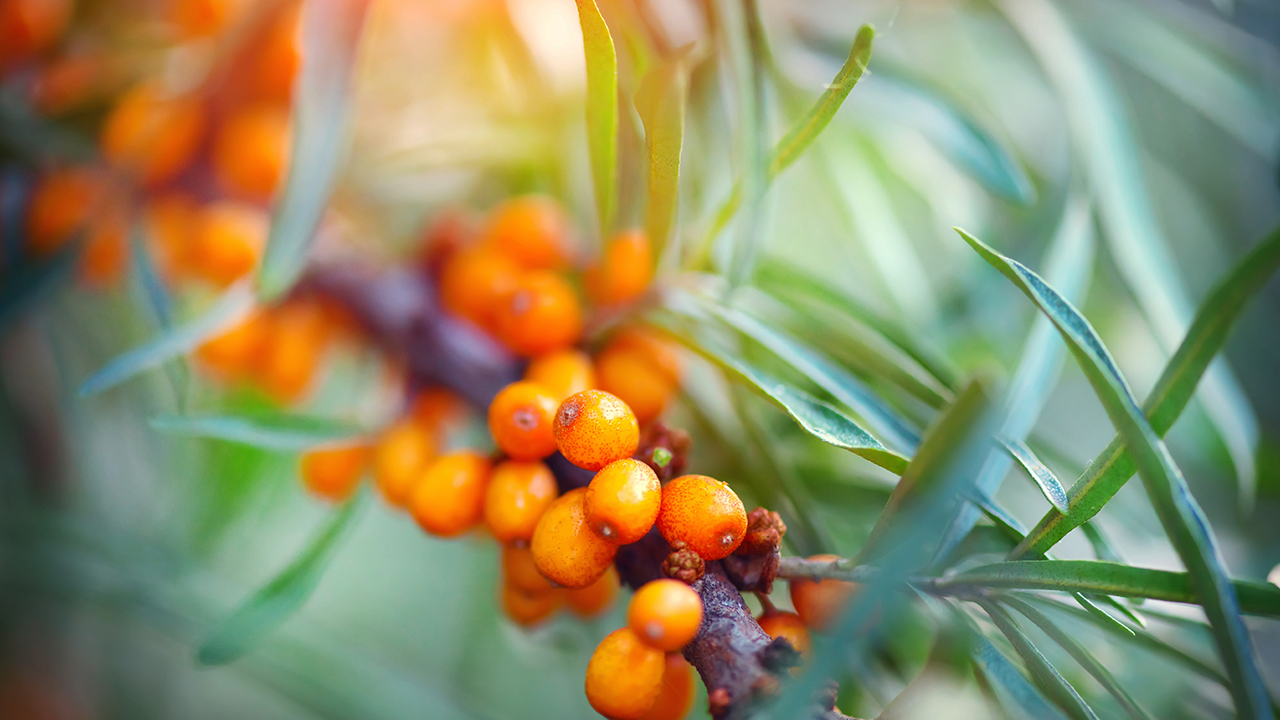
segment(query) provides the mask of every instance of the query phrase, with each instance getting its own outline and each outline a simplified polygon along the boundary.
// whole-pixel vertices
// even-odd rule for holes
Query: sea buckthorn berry
[[[597,382],[600,387],[618,396],[630,405],[641,423],[646,423],[660,416],[676,393],[680,380],[680,364],[677,352],[666,339],[652,331],[638,328],[619,332],[596,357]]]
[[[574,613],[582,617],[592,617],[599,614],[611,606],[618,593],[620,582],[616,569],[611,565],[603,575],[587,587],[565,591],[566,600]]]
[[[611,565],[616,553],[616,547],[600,538],[587,526],[583,506],[586,490],[580,487],[563,495],[550,506],[539,521],[531,542],[531,550],[538,569],[548,580],[567,588],[584,588],[596,581]]]
[[[515,460],[537,460],[552,454],[556,449],[556,440],[552,428],[556,410],[556,400],[537,384],[521,381],[507,386],[495,397],[489,408],[488,421],[490,431],[499,449]]]
[[[664,538],[670,543],[683,542],[706,561],[718,560],[732,553],[743,540],[747,526],[745,509],[740,499],[726,483],[701,475],[686,475],[670,481],[663,489],[661,507],[657,523]]]
[[[661,692],[650,709],[641,720],[681,720],[689,714],[694,701],[694,686],[693,669],[680,653],[668,653],[666,657]]]
[[[266,241],[269,228],[269,217],[264,211],[247,204],[224,201],[207,206],[201,210],[196,223],[192,253],[192,270],[201,277],[218,286],[226,286],[248,273],[255,267]]]
[[[168,95],[155,84],[140,84],[125,93],[112,108],[103,124],[101,143],[103,155],[113,164],[137,173],[147,184],[157,184],[173,178],[189,164],[199,147],[205,128],[205,109],[200,101],[192,97]]]
[[[533,356],[563,349],[577,342],[582,332],[583,321],[580,303],[573,290],[562,277],[547,271],[533,271],[517,277],[514,286],[498,303],[494,316],[495,328],[499,339],[518,355]]]
[[[300,3],[292,0],[271,22],[260,42],[254,46],[257,52],[249,82],[255,94],[265,99],[287,102],[291,97],[294,80],[301,62],[300,25]]]
[[[507,201],[493,210],[482,238],[482,244],[509,257],[524,268],[558,270],[566,268],[570,259],[567,246],[568,222],[556,200],[540,196],[526,196]]]
[[[585,278],[585,285],[592,302],[605,306],[622,304],[636,299],[644,293],[652,280],[653,268],[649,239],[643,231],[631,230],[617,235],[609,241],[599,262],[588,269]]]
[[[319,368],[331,337],[323,311],[317,303],[295,301],[282,306],[275,311],[272,326],[272,332],[267,336],[257,378],[263,390],[280,402],[295,402],[310,388]]]
[[[401,419],[383,434],[375,449],[374,462],[374,473],[376,482],[385,499],[393,506],[402,506],[406,504],[411,490],[436,454],[436,444],[430,430],[410,417]]]
[[[607,635],[597,647],[588,664],[585,681],[585,691],[589,702],[596,711],[612,720],[641,720],[655,703],[661,691],[666,662],[662,652],[646,644],[629,628],[622,628]]]
[[[81,249],[78,272],[81,281],[91,287],[102,288],[115,284],[124,274],[128,261],[128,220],[125,207],[116,206],[105,210],[89,229]]]
[[[614,461],[630,457],[635,453],[639,443],[639,427],[635,416],[627,405],[616,396],[597,390],[588,390],[569,397],[560,404],[554,418],[554,437],[556,446],[566,459],[584,469],[598,471]]]
[[[443,537],[454,537],[471,529],[482,520],[485,492],[490,472],[489,460],[475,451],[461,451],[443,455],[430,464],[421,478],[414,486],[410,494],[409,508],[415,519],[429,533]]]
[[[97,97],[105,75],[104,67],[110,62],[105,55],[81,52],[50,60],[44,67],[37,69],[37,75],[32,86],[30,96],[32,105],[43,114],[58,115],[85,104],[89,100]]]
[[[149,201],[145,211],[145,225],[149,247],[161,275],[170,281],[188,272],[194,261],[194,235],[193,228],[199,215],[199,207],[194,199],[182,193],[167,193]]]
[[[677,580],[663,578],[646,583],[634,595],[628,608],[628,625],[642,641],[664,652],[675,652],[682,648],[695,637],[702,622],[703,606],[700,595],[688,585]]]
[[[790,581],[790,596],[797,615],[811,629],[819,632],[828,628],[841,614],[858,588],[856,583],[831,579],[818,580],[794,579]],[[839,556],[822,554],[808,558],[817,561],[831,561],[838,560]]]
[[[502,555],[502,570],[504,581],[516,589],[529,594],[547,593],[553,589],[551,583],[542,575],[534,561],[531,549],[527,547],[508,544],[503,546]],[[580,591],[582,592],[589,590],[594,585]]]
[[[803,620],[796,613],[774,610],[763,613],[757,620],[761,628],[772,638],[782,637],[787,639],[795,650],[800,653],[802,657],[807,658],[811,650],[811,639],[807,628]]]
[[[201,363],[228,380],[244,378],[257,365],[272,330],[272,319],[269,313],[258,310],[223,333],[207,341],[197,349],[196,356]]]
[[[290,147],[290,124],[287,110],[274,105],[261,105],[239,109],[224,120],[215,137],[212,158],[219,183],[228,191],[258,200],[268,200],[273,196],[287,166]]]
[[[595,387],[595,375],[591,360],[585,353],[574,349],[567,349],[538,356],[531,361],[525,370],[524,379],[541,385],[556,399],[557,405],[569,396]]]
[[[300,476],[306,488],[315,495],[323,499],[335,502],[345,500],[354,493],[368,465],[370,450],[367,445],[361,444],[343,447],[323,448],[309,451],[301,455],[299,469]]]
[[[7,60],[22,58],[42,51],[60,37],[71,15],[72,7],[70,0],[6,0],[0,3],[0,66]]]
[[[592,530],[609,542],[620,545],[634,543],[643,537],[655,524],[661,505],[662,489],[656,474],[646,463],[630,458],[624,458],[615,461],[601,469],[590,482],[585,499],[585,509],[587,520]]]
[[[555,477],[541,461],[506,461],[494,468],[486,492],[484,508],[484,519],[495,539],[503,543],[530,540],[541,516],[558,495],[558,490]]]
[[[183,38],[195,38],[211,36],[222,30],[227,24],[238,4],[235,0],[170,0],[168,10],[169,17]]]
[[[103,178],[87,168],[71,167],[51,171],[44,174],[34,188],[29,204],[26,224],[29,250],[37,255],[47,255],[57,251],[70,240],[75,232],[83,228],[104,190]]]
[[[505,582],[501,586],[501,600],[504,613],[515,623],[523,627],[531,627],[548,619],[564,602],[563,591],[549,588],[546,592],[528,593]]]
[[[462,398],[454,392],[444,387],[434,386],[423,389],[415,396],[410,406],[409,413],[426,427],[430,428],[441,437],[450,426],[460,424],[465,421],[470,412],[470,408]]]
[[[514,288],[521,271],[512,260],[485,247],[470,247],[455,252],[442,264],[439,281],[440,300],[446,310],[455,316],[463,318],[485,329],[493,330],[499,304],[507,297]]]

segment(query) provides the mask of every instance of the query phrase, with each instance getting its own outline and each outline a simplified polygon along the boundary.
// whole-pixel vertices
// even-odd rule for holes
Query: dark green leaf
[[[1053,473],[1034,453],[1025,443],[1019,440],[1002,439],[1001,444],[1021,465],[1035,482],[1050,504],[1061,512],[1067,512],[1067,500],[1066,493],[1061,483]]]
[[[0,277],[0,337],[19,318],[39,301],[54,291],[72,275],[80,252],[79,243],[71,243],[57,254],[49,258],[37,259],[23,257],[16,263],[5,268]]]
[[[278,298],[288,291],[302,273],[308,252],[336,182],[339,168],[347,147],[347,128],[351,113],[351,83],[357,58],[359,43],[370,0],[313,0],[303,5],[303,60],[296,89],[289,171],[273,215],[269,236],[258,277],[259,292],[266,301]]]
[[[576,0],[584,46],[587,80],[586,121],[598,220],[602,238],[606,235],[611,226],[616,192],[617,175],[618,96],[617,62],[614,44],[610,31],[594,0]]]
[[[260,448],[288,452],[303,451],[311,448],[354,440],[366,435],[367,431],[354,424],[331,419],[275,413],[263,413],[251,415],[231,416],[189,416],[165,415],[152,418],[149,423],[153,429],[166,434],[228,441]]]
[[[1074,720],[1097,720],[1097,716],[1078,693],[1057,671],[1022,631],[1012,617],[1000,605],[987,601],[978,601],[994,623],[1006,637],[1024,662],[1035,684]]]

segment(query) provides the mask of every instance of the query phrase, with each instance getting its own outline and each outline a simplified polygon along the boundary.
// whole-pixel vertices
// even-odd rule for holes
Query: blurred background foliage
[[[755,270],[732,306],[820,350],[914,428],[925,428],[975,374],[1008,386],[1028,341],[1037,311],[952,231],[958,225],[1043,273],[1057,237],[1075,234],[1079,303],[1141,399],[1152,386],[1208,290],[1280,219],[1280,10],[1265,0],[760,1],[766,47],[748,47],[744,5],[713,0],[602,0],[620,63],[618,226],[643,225],[646,202],[644,127],[631,99],[645,73],[687,45],[688,97],[676,231],[661,264],[664,281],[691,294],[721,292],[736,262]],[[0,406],[0,716],[29,718],[590,718],[581,676],[595,642],[622,623],[623,604],[596,621],[562,618],[529,633],[509,624],[494,607],[497,546],[475,539],[442,543],[371,499],[358,506],[307,603],[247,656],[225,668],[198,667],[194,649],[221,618],[294,558],[333,512],[299,488],[293,454],[154,433],[147,418],[181,410],[242,411],[270,405],[253,391],[230,391],[176,364],[86,399],[76,390],[96,369],[157,332],[155,312],[137,272],[115,290],[87,290],[62,273],[29,304],[13,271],[4,274]],[[388,265],[412,256],[431,220],[450,208],[484,209],[509,196],[537,190],[564,200],[587,248],[599,242],[583,113],[585,78],[577,11],[567,0],[382,0],[372,3],[352,83],[350,140],[313,259],[359,255]],[[690,358],[680,400],[667,419],[694,434],[692,469],[730,481],[746,501],[780,509],[791,528],[783,554],[858,554],[896,482],[893,474],[806,435],[790,419],[704,361]],[[1262,581],[1280,555],[1280,409],[1280,286],[1271,282],[1248,308],[1197,397],[1168,435],[1168,444],[1213,525],[1233,576]],[[990,717],[978,686],[957,670],[964,648],[915,615],[901,619],[841,686],[841,710],[873,718],[910,685],[888,717]],[[749,200],[723,232],[713,232],[716,213],[739,177],[752,178],[753,143],[774,141],[827,87],[864,22],[878,29],[869,71],[810,150]],[[1065,623],[1156,718],[1230,717],[1231,699],[1220,685],[1108,635],[1078,617]],[[209,48],[175,44],[148,1],[79,3],[72,33],[116,53],[123,77],[197,72]],[[1080,369],[1068,360],[1032,390],[1047,394],[1028,442],[1064,480],[1077,476],[1115,433]],[[334,356],[303,410],[379,422],[398,391],[385,360],[353,348]],[[1181,569],[1143,490],[1133,482],[1099,514],[1096,525],[1134,566]],[[23,121],[18,94],[6,88],[4,182],[15,189],[59,138]],[[720,339],[738,357],[828,401],[851,406],[827,385],[722,324]],[[1205,659],[1214,646],[1195,607],[1149,603],[1151,632]],[[994,498],[1026,527],[1048,508],[1036,486],[1014,466]],[[1280,631],[1272,620],[1249,620],[1273,696],[1280,688]],[[1054,646],[1045,652],[1106,718],[1119,716],[1118,705]],[[916,358],[849,313],[852,301],[923,348]],[[56,124],[73,141],[85,141],[100,105]],[[1055,550],[1059,558],[1094,558],[1089,539],[1074,531]],[[6,206],[6,271],[17,256],[12,204]],[[756,90],[743,82],[743,57],[768,81]],[[177,313],[189,317],[206,299],[178,297]]]

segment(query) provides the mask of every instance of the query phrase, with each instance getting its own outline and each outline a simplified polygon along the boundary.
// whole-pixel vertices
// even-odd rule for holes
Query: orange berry
[[[222,201],[207,206],[200,211],[194,231],[191,269],[201,277],[218,286],[226,286],[253,270],[265,245],[269,229],[269,217],[264,211],[250,205],[227,201]]]
[[[732,553],[742,542],[747,526],[745,509],[740,499],[726,483],[703,475],[685,475],[669,482],[662,490],[661,507],[657,523],[664,538],[670,543],[683,542],[706,561],[718,560]]]
[[[664,652],[675,652],[682,648],[695,637],[701,625],[703,614],[703,606],[700,595],[688,585],[678,580],[663,578],[646,583],[634,595],[628,608],[628,625],[642,641]]]
[[[794,579],[789,582],[792,603],[799,618],[811,629],[819,632],[827,628],[835,621],[848,605],[852,596],[859,586],[855,583],[831,579],[818,580]],[[840,559],[837,555],[819,554],[808,559],[819,561],[832,561]]]
[[[98,220],[90,227],[82,247],[79,262],[79,277],[86,285],[99,288],[107,287],[117,282],[123,275],[126,269],[129,255],[128,234],[128,220],[123,207],[113,207],[106,210]]]
[[[647,645],[629,628],[622,628],[611,633],[603,639],[594,652],[588,664],[585,680],[585,691],[589,702],[596,711],[612,720],[640,720],[655,703],[662,689],[662,681],[666,665],[664,653]]]
[[[196,357],[206,366],[228,379],[238,379],[245,376],[257,365],[268,338],[272,332],[272,319],[268,313],[261,311],[256,311],[248,317],[223,333],[203,343],[196,351]]]
[[[533,271],[518,277],[511,291],[503,296],[495,309],[494,320],[497,336],[517,355],[532,356],[564,349],[577,342],[582,332],[583,322],[580,304],[570,285],[562,277],[547,271]]]
[[[680,653],[668,653],[666,657],[661,692],[650,709],[641,720],[682,720],[691,710],[694,700],[694,687],[693,668],[688,664]]]
[[[649,239],[643,231],[632,230],[620,233],[610,240],[599,263],[588,269],[585,282],[589,297],[597,304],[606,306],[627,303],[641,296],[647,289],[652,279],[653,267]]]
[[[145,222],[149,246],[159,273],[167,279],[173,279],[187,272],[194,262],[194,236],[193,227],[198,217],[199,207],[191,197],[181,193],[168,193],[150,201],[145,212]]]
[[[772,638],[784,637],[803,657],[807,658],[811,650],[811,639],[807,628],[803,620],[795,613],[774,610],[761,615],[757,620],[761,628]]]
[[[490,431],[499,449],[513,459],[522,460],[538,460],[555,452],[556,442],[552,429],[552,425],[556,410],[556,400],[539,385],[530,382],[520,381],[507,386],[495,396],[488,410],[488,423]]]
[[[455,252],[443,263],[439,280],[439,293],[441,302],[446,310],[455,316],[469,320],[478,326],[487,329],[493,328],[496,311],[503,298],[513,290],[520,270],[509,258],[482,247],[472,247]]]
[[[211,159],[220,184],[229,191],[258,200],[268,200],[273,196],[287,167],[290,148],[290,124],[287,109],[273,105],[262,105],[238,109],[224,120],[215,137]]]
[[[370,448],[366,445],[361,444],[343,447],[323,448],[309,451],[301,455],[299,463],[299,473],[305,487],[313,494],[323,499],[335,502],[344,500],[351,496],[356,489],[369,461]]]
[[[614,461],[633,456],[639,444],[639,429],[637,421],[630,408],[616,396],[597,390],[588,390],[569,397],[559,406],[554,418],[554,437],[556,446],[566,459],[584,469],[598,471]]]
[[[559,608],[564,601],[563,592],[548,588],[547,592],[529,593],[504,582],[501,588],[501,600],[504,613],[514,622],[523,627],[530,627],[545,621]]]
[[[257,378],[263,389],[280,402],[292,402],[300,398],[311,385],[322,360],[330,338],[323,312],[317,304],[306,302],[291,302],[277,309],[274,314],[271,333],[267,336]]]
[[[590,358],[584,353],[575,349],[567,349],[537,356],[528,365],[524,374],[524,379],[542,385],[559,403],[569,396],[595,387],[595,375]]]
[[[565,591],[566,600],[574,613],[582,617],[592,617],[599,614],[611,606],[619,591],[620,581],[616,570],[611,564],[606,572],[598,579],[586,587]]]
[[[205,109],[198,99],[188,96],[169,96],[156,85],[144,83],[136,86],[122,95],[108,114],[102,127],[101,144],[103,154],[111,163],[139,174],[145,183],[156,184],[173,178],[189,164],[199,147],[205,128]]]
[[[422,389],[411,402],[409,413],[426,427],[430,428],[438,435],[442,435],[451,426],[464,422],[470,412],[470,408],[464,400],[454,392],[444,387],[435,386]]]
[[[374,473],[377,484],[387,502],[394,506],[404,506],[411,490],[436,454],[436,444],[429,429],[409,416],[397,422],[384,432],[375,449],[374,462]]]
[[[528,594],[538,594],[550,592],[553,588],[550,582],[539,571],[535,562],[530,548],[508,544],[503,546],[502,555],[502,569],[504,581],[514,588]],[[588,591],[593,585],[580,591],[571,591],[571,593]]]
[[[443,455],[428,466],[426,472],[414,486],[410,494],[409,509],[419,524],[429,533],[443,537],[454,537],[469,530],[482,520],[486,486],[490,472],[489,462],[485,457],[474,451],[461,451]]]
[[[31,90],[31,104],[42,113],[50,115],[60,114],[83,104],[96,96],[104,76],[104,66],[108,61],[106,57],[85,53],[79,53],[53,59],[40,69]]]
[[[662,493],[661,485],[654,471],[646,463],[630,458],[624,458],[613,462],[601,469],[589,484],[584,503],[587,520],[592,530],[608,541],[620,545],[634,543],[643,537],[653,526],[660,510]]]
[[[236,9],[237,3],[233,0],[170,0],[168,8],[169,17],[184,38],[194,38],[211,36],[222,30],[227,24]]]
[[[541,516],[558,495],[558,489],[554,475],[541,461],[506,461],[495,467],[491,475],[485,498],[484,518],[494,538],[503,543],[529,540]]]
[[[680,364],[679,357],[669,341],[652,331],[634,327],[616,334],[596,358],[596,370],[599,387],[617,395],[630,405],[641,423],[646,423],[660,416],[679,388]]]
[[[482,238],[483,244],[507,256],[526,269],[560,270],[567,267],[569,260],[567,245],[568,223],[558,203],[550,198],[539,196],[526,196],[509,200],[493,210]]]
[[[60,37],[72,14],[72,0],[4,0],[0,5],[0,65],[6,60],[17,59],[37,53],[49,47]]]
[[[595,535],[586,524],[583,502],[587,490],[580,488],[565,494],[551,504],[538,523],[531,542],[531,550],[538,569],[546,578],[561,586],[569,588],[583,588],[593,583],[610,567],[616,553],[616,547]]]
[[[27,239],[30,252],[43,256],[54,253],[72,238],[73,234],[83,228],[98,202],[105,188],[102,177],[87,168],[77,166],[49,171],[41,177],[33,190],[28,209],[27,222]]]
[[[279,13],[271,22],[264,34],[255,46],[257,50],[253,71],[248,80],[255,94],[261,98],[285,102],[290,101],[295,77],[301,62],[300,21],[300,2],[291,2],[288,7]]]

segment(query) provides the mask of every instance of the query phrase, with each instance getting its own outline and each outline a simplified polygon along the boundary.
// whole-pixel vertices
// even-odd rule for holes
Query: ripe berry
[[[518,276],[510,292],[504,295],[496,307],[494,318],[496,334],[512,351],[521,356],[534,356],[566,348],[578,341],[582,331],[583,321],[580,303],[573,290],[563,278],[549,271],[533,271]]]
[[[258,363],[263,348],[272,330],[272,322],[270,314],[262,310],[255,310],[251,315],[221,334],[207,341],[196,350],[196,357],[202,364],[227,380],[237,380],[246,376]]]
[[[368,463],[370,453],[367,445],[360,444],[351,446],[319,449],[306,452],[301,456],[299,472],[302,480],[307,489],[317,496],[330,501],[338,502],[350,497],[356,489]]]
[[[506,543],[530,540],[540,517],[559,494],[555,478],[549,469],[540,461],[507,461],[496,466],[491,475],[485,497],[484,518],[492,534],[499,542]]]
[[[718,560],[732,553],[742,541],[747,525],[745,509],[740,499],[726,483],[701,475],[686,475],[670,481],[663,489],[661,507],[657,523],[664,538],[670,543],[683,542],[706,561]]]
[[[647,645],[629,628],[622,628],[607,635],[595,650],[586,670],[585,689],[589,703],[595,710],[611,720],[640,720],[655,703],[661,691],[666,662],[662,652]]]
[[[595,303],[605,306],[622,304],[634,300],[643,294],[652,280],[653,268],[649,239],[643,231],[631,230],[617,235],[609,242],[599,263],[588,269],[584,280],[589,296]]]
[[[554,438],[556,446],[566,459],[584,469],[598,471],[610,463],[633,455],[639,444],[639,428],[635,416],[627,405],[614,395],[598,390],[588,390],[569,397],[559,405],[554,418]]]
[[[169,17],[184,38],[208,37],[221,31],[227,24],[235,9],[236,3],[231,0],[170,0],[168,10]]]
[[[643,716],[642,720],[681,720],[688,715],[694,701],[694,686],[693,669],[680,653],[667,653],[665,660],[665,666],[660,694],[648,712]]]
[[[460,425],[467,421],[470,409],[465,400],[452,391],[442,387],[434,386],[423,389],[413,399],[410,406],[409,413],[426,427],[430,428],[440,437],[451,427]]]
[[[193,97],[172,95],[155,84],[139,84],[122,95],[105,119],[101,136],[102,153],[107,160],[115,165],[137,173],[146,184],[156,184],[169,180],[186,168],[198,149],[205,130],[205,109],[200,101]]]
[[[761,628],[772,638],[784,637],[788,640],[794,649],[807,658],[811,650],[811,641],[809,632],[804,622],[797,614],[783,611],[774,610],[765,612],[757,620]]]
[[[525,269],[563,270],[568,264],[569,256],[567,245],[568,224],[563,212],[554,199],[538,196],[526,196],[507,201],[493,210],[482,240],[483,244],[509,257]]]
[[[436,454],[436,445],[430,430],[411,418],[404,418],[385,431],[375,448],[374,463],[374,473],[377,484],[387,502],[394,506],[402,506],[406,504],[411,490]]]
[[[501,588],[501,601],[504,612],[515,623],[523,627],[530,627],[536,625],[549,618],[561,605],[564,601],[563,591],[550,588],[543,592],[529,593],[504,582]]]
[[[681,581],[665,578],[646,583],[633,596],[628,611],[628,626],[646,643],[665,652],[677,652],[696,636],[703,618],[703,603],[697,592]]]
[[[599,614],[611,606],[618,593],[620,582],[616,569],[611,565],[601,577],[585,588],[575,589],[565,591],[566,600],[574,613],[582,617],[592,617]]]
[[[484,497],[490,471],[489,462],[485,457],[473,451],[460,451],[441,456],[429,465],[423,475],[410,492],[409,508],[415,519],[428,533],[443,537],[453,537],[464,533],[482,521]]]
[[[531,360],[525,371],[524,379],[542,385],[556,400],[557,404],[572,395],[595,387],[595,375],[591,360],[585,353],[574,349],[567,349],[539,356]]]
[[[825,630],[844,611],[857,587],[856,583],[831,579],[818,580],[795,579],[790,581],[790,594],[796,613],[806,626],[815,631]],[[833,561],[839,559],[836,555],[820,554],[808,559],[818,561]]]
[[[33,81],[30,96],[32,106],[43,115],[60,115],[77,108],[96,98],[103,85],[106,61],[100,52],[79,51],[49,60],[43,67],[35,69],[36,76]]]
[[[287,165],[290,146],[290,127],[287,109],[273,105],[262,105],[238,109],[224,120],[215,137],[212,158],[219,183],[229,191],[257,200],[268,200],[273,196]]]
[[[71,167],[49,171],[42,176],[33,190],[28,208],[26,225],[29,250],[37,255],[49,255],[61,248],[75,232],[81,229],[98,203],[105,187],[102,177],[89,169],[80,167]]]
[[[191,257],[191,270],[200,277],[220,287],[228,285],[253,270],[266,243],[270,220],[265,212],[253,206],[234,202],[223,201],[209,205],[199,211],[193,230]]]
[[[563,495],[550,506],[539,521],[531,542],[531,550],[538,569],[546,578],[561,586],[569,588],[584,588],[596,581],[610,567],[616,553],[616,547],[600,538],[587,527],[583,505],[586,489],[580,488]]]
[[[0,66],[7,60],[19,59],[42,51],[60,37],[72,13],[72,2],[68,0],[7,0],[0,3]]]
[[[642,328],[632,328],[616,334],[596,358],[596,372],[599,386],[623,399],[633,410],[641,423],[646,423],[660,416],[677,391],[680,381],[680,358],[671,342],[653,331]]]
[[[653,527],[660,509],[662,492],[660,483],[654,471],[645,463],[631,458],[625,458],[613,462],[601,469],[589,484],[584,504],[587,520],[592,530],[608,541],[620,545],[636,542]]]
[[[331,337],[322,308],[314,302],[290,301],[273,312],[272,329],[265,340],[258,372],[258,381],[264,391],[282,404],[295,402],[311,387]]]
[[[470,321],[481,328],[493,330],[499,305],[513,290],[521,270],[511,259],[484,246],[463,249],[453,253],[442,265],[439,280],[439,292],[441,303],[447,311],[456,316]]]
[[[199,207],[191,197],[179,192],[170,192],[152,199],[145,209],[145,225],[148,243],[159,273],[166,279],[171,281],[188,272],[194,263],[193,242],[194,235],[193,228],[199,215]]]
[[[556,448],[556,440],[552,428],[556,410],[556,400],[539,385],[528,382],[520,381],[507,386],[496,395],[489,408],[488,417],[489,429],[499,449],[515,460],[537,460],[552,454]]]
[[[89,229],[82,246],[78,270],[78,274],[82,282],[91,287],[103,288],[112,285],[122,277],[127,267],[129,250],[127,234],[129,221],[124,207],[112,206],[102,211],[100,216]]]
[[[502,572],[504,581],[516,589],[529,594],[545,593],[552,590],[553,586],[539,571],[533,557],[532,551],[527,547],[512,545],[504,545],[502,552]],[[586,587],[583,591],[590,590]]]

